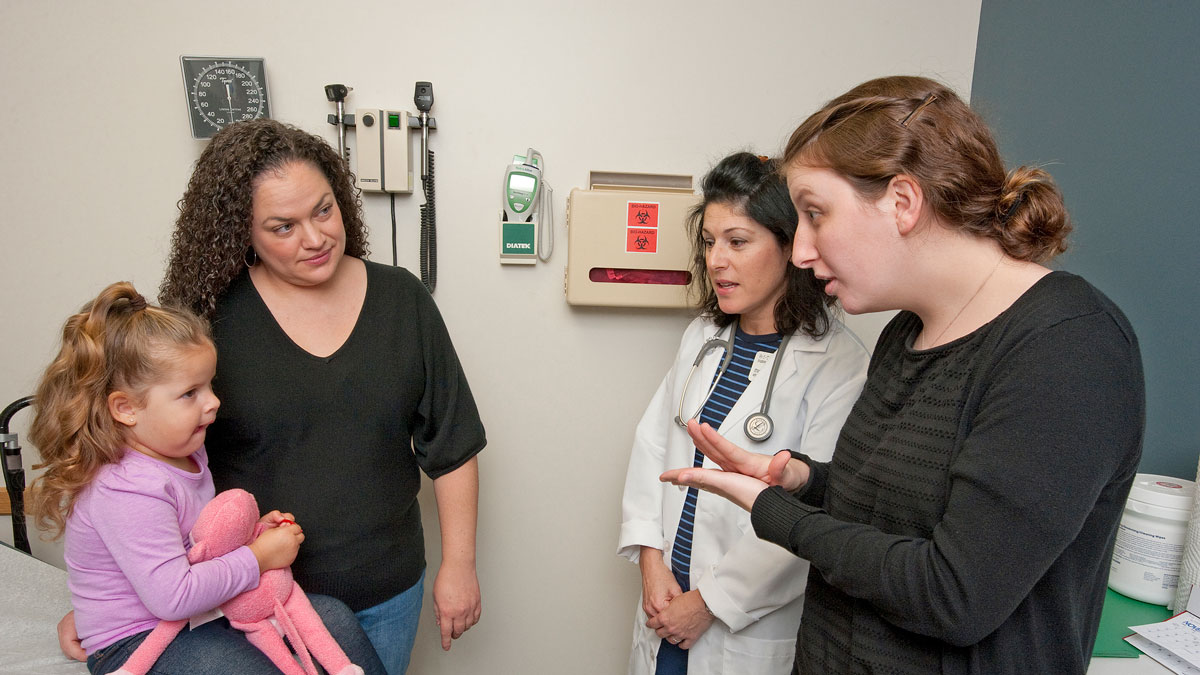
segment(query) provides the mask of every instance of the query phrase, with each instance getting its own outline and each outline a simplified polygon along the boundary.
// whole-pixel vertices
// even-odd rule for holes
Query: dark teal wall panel
[[[1196,476],[1200,436],[1200,2],[1027,2],[983,0],[971,100],[992,125],[1008,165],[1043,164],[1060,184],[1076,226],[1071,249],[1055,266],[1083,275],[1117,302],[1131,320],[1140,339],[1147,381],[1147,433],[1141,471],[1190,478]]]

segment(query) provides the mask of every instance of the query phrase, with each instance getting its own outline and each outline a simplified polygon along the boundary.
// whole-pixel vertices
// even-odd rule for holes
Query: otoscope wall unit
[[[411,158],[410,129],[421,131],[420,160],[420,183],[426,202],[421,205],[420,244],[420,278],[431,294],[436,289],[436,215],[434,169],[434,153],[429,147],[429,131],[437,128],[436,119],[429,114],[434,104],[433,86],[430,81],[416,81],[413,98],[418,113],[411,115],[405,110],[358,107],[353,114],[346,114],[346,99],[353,88],[341,83],[326,85],[324,89],[327,100],[336,105],[336,113],[328,115],[327,121],[338,129],[338,152],[354,169],[356,185],[363,193],[389,193],[392,218],[392,263],[398,264],[397,232],[395,206],[395,194],[412,194],[416,165]],[[346,139],[347,130],[353,128],[355,133],[357,151],[352,155]]]
[[[586,306],[613,306],[667,308],[683,308],[689,305],[687,294],[690,281],[691,244],[686,229],[687,216],[701,198],[692,190],[692,176],[607,172],[591,172],[588,189],[572,189],[567,206],[568,257],[565,284],[568,304]]]
[[[414,184],[413,168],[410,162],[411,153],[408,112],[370,108],[358,108],[355,112],[357,151],[357,166],[356,170],[357,186],[365,192],[413,193]]]

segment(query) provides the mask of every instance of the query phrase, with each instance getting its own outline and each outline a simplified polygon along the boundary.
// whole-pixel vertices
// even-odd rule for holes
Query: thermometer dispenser
[[[502,202],[500,232],[500,263],[534,265],[539,260],[547,261],[553,246],[553,206],[551,189],[543,180],[544,160],[541,154],[533,148],[529,148],[526,155],[516,155],[506,168],[502,188]],[[549,232],[547,242],[543,244],[539,227]]]
[[[357,149],[356,185],[365,192],[412,193],[414,184],[413,168],[410,161],[409,112],[357,107],[355,114],[355,129]]]
[[[685,226],[688,214],[701,200],[692,188],[692,176],[599,172],[591,172],[588,189],[572,189],[567,206],[568,260],[565,278],[566,299],[570,305],[680,308],[689,307],[688,290],[691,281],[691,242]]]

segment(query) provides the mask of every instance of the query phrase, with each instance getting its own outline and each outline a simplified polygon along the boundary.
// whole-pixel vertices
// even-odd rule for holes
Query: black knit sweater
[[[213,328],[219,362],[213,388],[223,402],[206,442],[216,489],[240,487],[254,494],[262,510],[293,511],[307,536],[292,567],[296,579],[306,591],[336,596],[357,611],[376,605],[413,586],[425,567],[421,520],[417,499],[421,469],[434,479],[459,467],[483,448],[486,440],[474,401],[438,309],[421,283],[405,270],[367,262],[367,294],[357,323],[345,344],[329,357],[314,357],[291,341],[274,319],[246,274],[241,276],[219,302]]]
[[[913,313],[901,313],[885,328],[871,362],[867,383],[843,429],[831,464],[810,463],[814,477],[797,497],[775,487],[761,493],[751,513],[756,533],[812,561],[797,653],[800,673],[1085,673],[1102,607],[1116,527],[1140,457],[1144,418],[1143,374],[1136,339],[1124,315],[1100,292],[1075,275],[1052,272],[996,319],[960,340],[923,352],[910,347],[922,324]]]

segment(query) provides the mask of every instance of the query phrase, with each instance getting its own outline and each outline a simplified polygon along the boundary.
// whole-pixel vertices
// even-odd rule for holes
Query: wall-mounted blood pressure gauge
[[[199,139],[210,138],[219,130],[235,122],[270,116],[267,84],[263,58],[228,58],[180,56],[193,138]]]

